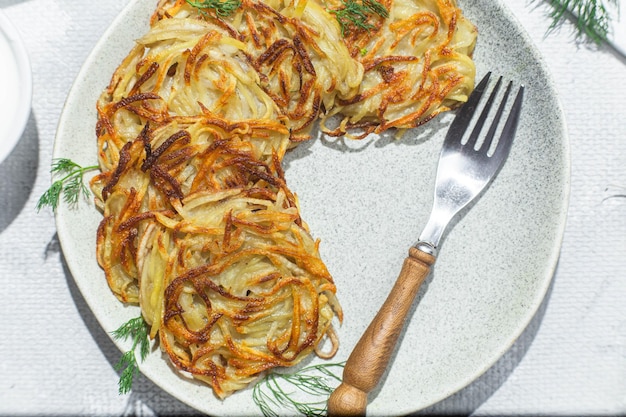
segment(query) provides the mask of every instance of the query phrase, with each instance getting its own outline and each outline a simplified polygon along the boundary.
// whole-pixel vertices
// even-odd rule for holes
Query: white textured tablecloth
[[[573,27],[569,22],[550,32],[547,1],[512,0],[508,3],[543,55],[555,81],[566,116],[571,145],[572,169],[570,210],[559,264],[552,286],[540,310],[517,342],[495,365],[469,387],[423,413],[490,415],[626,415],[626,196],[626,159],[626,59],[607,47],[598,47],[577,41]],[[0,415],[191,415],[195,412],[140,376],[131,395],[117,395],[118,374],[113,367],[121,355],[89,310],[65,266],[56,236],[53,213],[34,209],[38,198],[50,185],[49,171],[56,126],[68,91],[83,61],[127,0],[101,0],[93,3],[75,0],[0,0],[0,8],[20,30],[30,55],[34,86],[32,113],[24,135],[10,156],[0,166]]]

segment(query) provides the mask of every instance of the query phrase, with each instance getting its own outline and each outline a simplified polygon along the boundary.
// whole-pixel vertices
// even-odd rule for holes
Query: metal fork
[[[481,113],[477,115],[478,105],[489,83],[490,72],[479,83],[452,123],[446,136],[440,156],[436,180],[434,202],[430,217],[415,246],[411,247],[398,278],[385,302],[355,347],[345,365],[342,384],[330,395],[328,402],[328,416],[345,416],[364,415],[367,404],[367,394],[375,388],[386,369],[409,310],[420,287],[435,262],[442,235],[452,218],[480,194],[497,174],[509,154],[521,111],[524,87],[520,86],[497,143],[493,142],[509,96],[512,89],[512,82],[509,83],[486,134],[481,134],[502,83],[502,76],[497,82],[486,102]],[[463,141],[466,129],[477,116],[474,127],[467,141]]]

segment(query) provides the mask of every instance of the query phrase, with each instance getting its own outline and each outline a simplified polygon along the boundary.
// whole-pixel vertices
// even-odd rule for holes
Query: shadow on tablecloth
[[[143,375],[139,374],[133,381],[133,388],[127,399],[126,408],[121,417],[154,416],[199,416],[203,415],[194,409],[181,402],[164,391]],[[112,369],[117,364],[122,354],[102,328],[80,292],[72,277],[61,249],[56,233],[46,249],[46,255],[58,252],[61,258],[70,293],[83,321],[99,348],[110,364]]]
[[[39,162],[39,137],[34,116],[32,112],[22,136],[12,151],[0,165],[0,234],[10,225],[23,209],[33,189],[37,174]]]

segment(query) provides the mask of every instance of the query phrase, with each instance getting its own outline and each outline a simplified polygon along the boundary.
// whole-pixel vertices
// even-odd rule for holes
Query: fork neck
[[[413,247],[423,252],[436,257],[438,253],[438,248],[434,246],[431,243],[424,241],[419,240]]]
[[[437,257],[440,241],[447,226],[454,214],[446,210],[439,208],[432,211],[427,223],[419,237],[418,241],[415,246],[417,249]]]

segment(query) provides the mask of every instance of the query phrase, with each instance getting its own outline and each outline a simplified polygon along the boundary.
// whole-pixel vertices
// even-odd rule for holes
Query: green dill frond
[[[148,328],[143,317],[140,316],[129,320],[123,324],[117,329],[112,332],[112,336],[117,340],[126,340],[131,337],[134,341],[138,337],[142,337],[147,336]]]
[[[83,183],[81,175],[75,175],[70,177],[67,181],[65,185],[65,191],[63,195],[64,202],[71,205],[76,204],[81,194],[88,197],[89,193],[87,188]]]
[[[239,0],[186,0],[188,4],[200,10],[200,12],[205,13],[203,9],[212,9],[215,13],[218,18],[223,18],[229,16],[241,6],[241,1]]]
[[[553,29],[565,19],[571,18],[575,21],[579,36],[587,36],[594,42],[599,43],[606,40],[610,30],[611,18],[609,11],[606,6],[608,4],[613,4],[617,6],[617,0],[580,0],[547,0],[553,9],[550,15],[552,22],[550,29]]]
[[[310,366],[293,373],[279,373],[273,372],[268,374],[253,387],[253,399],[265,417],[277,417],[280,409],[296,410],[299,414],[309,417],[326,415],[327,399],[341,380],[340,373],[345,363],[329,363]]]
[[[344,37],[355,29],[368,31],[376,27],[370,21],[371,16],[379,16],[383,18],[387,18],[389,13],[385,6],[375,0],[342,0],[343,8],[335,10],[329,10],[330,13],[334,14],[341,28],[341,32]]]
[[[54,160],[52,164],[50,172],[53,173],[70,173],[76,169],[80,169],[81,166],[69,159],[65,158],[60,158]]]
[[[36,206],[37,211],[40,211],[44,207],[48,206],[52,208],[53,212],[57,208],[60,194],[61,194],[63,187],[63,181],[58,180],[52,183],[51,187],[42,194],[39,199]]]
[[[83,181],[85,173],[92,170],[98,169],[98,165],[83,167],[69,159],[65,158],[60,158],[53,161],[50,171],[54,177],[63,176],[53,182],[50,188],[44,192],[37,202],[36,206],[37,212],[46,207],[50,207],[54,212],[57,208],[62,195],[63,201],[68,204],[73,205],[77,203],[81,195],[88,199],[89,195],[89,190]]]
[[[134,377],[139,373],[139,366],[135,354],[136,348],[139,346],[141,360],[144,361],[149,353],[149,328],[143,317],[140,316],[129,320],[111,333],[114,339],[119,340],[125,340],[132,339],[132,346],[130,350],[124,353],[115,367],[116,370],[122,371],[118,385],[120,394],[127,394],[131,390]]]
[[[389,13],[387,9],[384,5],[379,2],[375,0],[363,0],[363,4],[373,13],[383,18],[387,18],[389,17]]]
[[[119,371],[122,371],[120,377],[118,384],[119,390],[119,394],[123,395],[129,393],[132,387],[134,376],[139,373],[138,366],[135,356],[133,351],[129,351],[124,353],[114,368]]]

